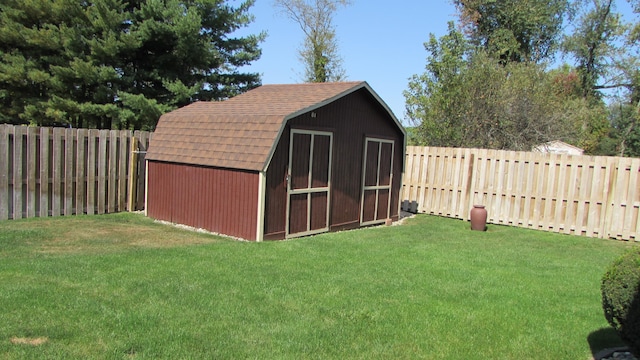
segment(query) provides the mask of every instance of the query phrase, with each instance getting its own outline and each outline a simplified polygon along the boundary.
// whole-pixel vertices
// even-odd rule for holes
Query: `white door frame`
[[[395,146],[395,142],[392,140],[370,137],[366,137],[364,143],[364,151],[362,171],[360,221],[360,225],[369,225],[383,223],[385,222],[386,218],[389,218],[392,195],[393,175],[393,165]],[[366,186],[365,182],[366,178],[367,154],[369,142],[376,142],[379,144],[378,149],[376,181],[376,185]],[[383,143],[391,144],[391,162],[389,170],[389,185],[380,185],[380,166],[382,147]],[[368,221],[364,221],[364,212],[365,192],[375,190],[375,199],[374,220]],[[380,190],[388,190],[389,197],[386,212],[386,216],[384,219],[376,220],[379,206],[379,194]]]
[[[287,194],[286,215],[285,238],[290,238],[315,234],[329,231],[329,221],[331,197],[332,149],[333,151],[333,133],[322,131],[291,129],[290,133],[289,154],[289,159],[287,177]],[[293,143],[295,134],[305,134],[311,136],[310,144],[308,177],[307,184],[307,188],[301,189],[291,189],[292,162],[293,158]],[[314,150],[314,141],[316,135],[325,136],[329,136],[329,143],[328,176],[326,187],[312,187],[312,177]],[[299,194],[307,194],[307,222],[306,231],[290,234],[290,218],[291,196]],[[327,196],[326,227],[319,229],[311,230],[311,200],[312,194],[326,192]]]

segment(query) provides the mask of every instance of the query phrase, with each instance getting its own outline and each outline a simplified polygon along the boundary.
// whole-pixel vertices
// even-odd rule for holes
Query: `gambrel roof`
[[[323,106],[351,93],[364,88],[376,99],[389,114],[399,128],[404,134],[404,129],[388,107],[370,87],[366,82],[343,82],[339,83],[314,83],[279,85],[264,85],[227,100],[216,102],[197,102],[161,116],[152,138],[146,159],[150,160],[257,171],[265,170],[281,134],[288,120]]]

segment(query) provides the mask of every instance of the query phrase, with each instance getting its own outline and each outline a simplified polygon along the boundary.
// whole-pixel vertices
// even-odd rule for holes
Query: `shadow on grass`
[[[626,344],[621,339],[615,329],[611,327],[606,327],[595,331],[589,334],[587,338],[590,348],[592,354],[595,359],[598,359],[610,353],[615,350],[626,348]]]

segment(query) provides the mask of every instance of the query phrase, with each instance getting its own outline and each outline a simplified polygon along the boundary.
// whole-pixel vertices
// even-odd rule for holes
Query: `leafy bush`
[[[616,329],[620,336],[631,348],[636,355],[640,354],[640,248],[634,248],[634,249],[616,260],[609,268],[603,277],[602,284],[603,307],[606,318],[611,326]]]

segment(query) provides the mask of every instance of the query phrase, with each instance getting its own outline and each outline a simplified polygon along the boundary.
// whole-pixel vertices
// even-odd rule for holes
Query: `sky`
[[[338,52],[342,58],[347,81],[366,81],[405,126],[411,125],[405,114],[405,99],[402,92],[408,88],[409,77],[424,73],[427,54],[423,44],[428,41],[430,32],[439,37],[446,34],[448,21],[457,21],[455,9],[450,0],[353,0],[350,6],[340,8],[335,15],[334,22],[338,44]],[[255,16],[255,21],[237,33],[259,34],[262,30],[268,34],[261,46],[263,52],[261,58],[240,70],[261,73],[262,84],[279,84],[302,83],[304,69],[298,58],[298,49],[302,47],[303,34],[298,24],[281,14],[273,5],[273,0],[256,0],[255,5],[248,11]],[[616,1],[617,9],[628,20],[635,18],[632,14],[627,0]],[[569,29],[572,24],[565,24]]]
[[[410,76],[424,72],[427,54],[423,44],[428,40],[430,32],[438,36],[446,34],[447,22],[455,20],[455,7],[447,0],[353,0],[352,5],[338,9],[334,21],[340,54],[348,81],[366,81],[390,108],[398,119],[405,125],[404,115],[405,109],[403,91],[407,89]],[[257,0],[254,6],[248,11],[255,16],[255,21],[242,31],[256,34],[262,31],[267,31],[267,38],[261,45],[263,53],[260,59],[241,71],[260,72],[263,84],[278,84],[301,83],[304,71],[297,54],[303,40],[303,35],[298,25],[279,13],[273,5],[273,0]]]

